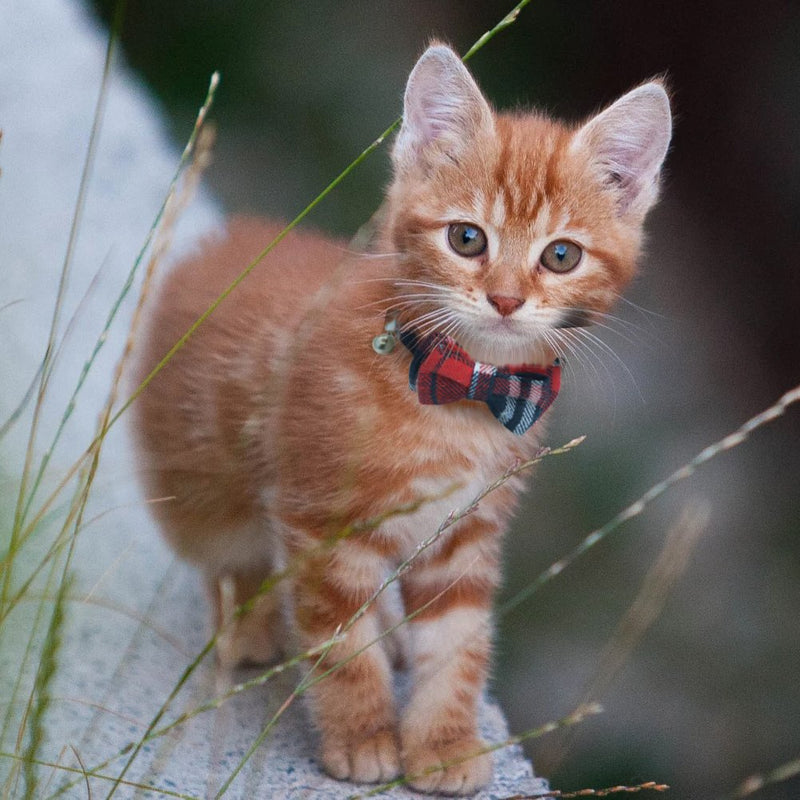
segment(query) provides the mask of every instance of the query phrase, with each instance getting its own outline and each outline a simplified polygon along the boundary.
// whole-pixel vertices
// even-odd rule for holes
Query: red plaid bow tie
[[[443,404],[466,399],[485,402],[495,417],[508,429],[518,435],[525,433],[554,401],[560,387],[560,365],[558,360],[551,366],[524,365],[496,367],[476,362],[448,336],[437,333],[421,336],[407,330],[400,333],[401,340],[413,355],[409,373],[410,387],[418,393],[419,402],[423,404]]]

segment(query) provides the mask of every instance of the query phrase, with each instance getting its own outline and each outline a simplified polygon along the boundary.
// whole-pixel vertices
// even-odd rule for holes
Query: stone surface
[[[242,798],[340,798],[366,791],[325,777],[314,759],[314,736],[300,701],[292,703],[247,759],[263,728],[291,695],[299,676],[294,670],[236,696],[134,749],[152,723],[155,730],[228,691],[209,656],[182,680],[208,639],[205,604],[196,574],[172,557],[160,540],[135,486],[135,468],[125,430],[119,425],[109,437],[71,565],[73,578],[41,756],[72,771],[41,766],[36,796],[105,797],[120,775],[115,797],[212,797],[245,761],[224,796]],[[0,245],[3,285],[0,294],[0,421],[5,420],[24,395],[43,354],[100,86],[106,38],[78,3],[65,0],[31,0],[13,7],[0,1],[0,125],[4,130],[0,184]],[[91,352],[161,204],[178,161],[177,149],[167,141],[155,104],[119,64],[111,81],[97,154],[88,185],[59,332],[64,338],[41,423],[38,451],[51,441],[82,367]],[[140,274],[109,333],[54,454],[45,484],[52,486],[89,444],[115,364],[124,346]],[[480,797],[499,798],[542,791],[544,785],[516,746],[495,753],[496,780]],[[37,665],[22,652],[30,615],[12,619],[0,656],[0,696],[7,696],[17,675],[29,681]],[[221,222],[213,200],[202,196],[184,214],[177,235],[179,250]],[[2,442],[3,472],[12,478],[19,473],[30,411]],[[482,730],[488,742],[501,742],[509,735],[501,711],[488,700],[482,707]],[[419,796],[399,787],[379,796]],[[11,760],[0,758],[0,773],[6,774]],[[45,525],[42,542],[54,532]]]
[[[70,668],[58,678],[57,696],[82,700],[60,704],[52,717],[57,723],[52,750],[68,740],[87,767],[111,762],[99,771],[109,776],[118,776],[130,753],[113,759],[127,744],[138,741],[197,653],[201,652],[207,637],[204,603],[195,574],[188,567],[174,562],[157,546],[134,539],[135,548],[143,557],[125,564],[116,581],[139,586],[148,600],[140,618],[101,605],[93,609],[85,604],[72,620],[67,638]],[[146,744],[134,761],[124,780],[140,785],[152,785],[156,790],[136,796],[159,797],[170,791],[194,797],[213,796],[236,769],[257,738],[291,695],[300,675],[291,669],[261,686],[249,689]],[[300,699],[291,703],[233,781],[225,796],[247,798],[342,798],[361,795],[370,789],[336,781],[322,774],[314,757],[316,741]],[[531,766],[517,746],[499,750],[495,755],[496,778],[492,786],[477,796],[486,800],[542,791],[544,783],[532,775]],[[159,727],[229,691],[231,684],[219,675],[210,656],[197,668],[166,711]],[[508,734],[502,714],[493,702],[483,702],[482,733],[489,742],[503,741]],[[399,798],[420,796],[398,786],[377,795]],[[92,778],[92,796],[100,796],[110,787],[107,779]],[[69,796],[86,796],[85,781],[77,776]],[[236,671],[236,680],[252,679],[261,674],[257,670]],[[135,795],[132,785],[121,786],[119,797]],[[65,763],[76,763],[67,753]]]

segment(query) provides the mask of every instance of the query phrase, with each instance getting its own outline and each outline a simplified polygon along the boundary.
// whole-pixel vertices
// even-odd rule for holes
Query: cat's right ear
[[[434,44],[428,48],[418,61],[410,74],[405,91],[403,121],[392,152],[393,161],[397,170],[403,172],[415,166],[444,156],[458,160],[459,153],[472,145],[476,137],[493,132],[494,125],[491,109],[471,75],[454,51],[442,44]]]

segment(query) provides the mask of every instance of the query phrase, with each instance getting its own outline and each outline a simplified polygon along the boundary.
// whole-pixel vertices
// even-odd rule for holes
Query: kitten
[[[455,53],[436,43],[422,55],[407,81],[403,122],[392,151],[394,177],[367,253],[349,252],[344,244],[310,233],[291,233],[189,340],[137,401],[137,430],[149,495],[172,498],[153,507],[174,550],[204,571],[219,633],[218,658],[225,665],[269,661],[279,654],[281,613],[277,590],[259,594],[261,583],[279,570],[300,647],[312,648],[327,640],[369,599],[391,568],[405,559],[457,508],[462,508],[512,464],[536,452],[540,425],[526,433],[558,392],[558,352],[572,341],[563,329],[603,315],[633,275],[645,214],[656,198],[659,173],[671,132],[669,98],[658,81],[636,88],[582,126],[566,125],[536,113],[495,114]],[[311,716],[321,732],[321,763],[333,777],[362,782],[388,781],[404,771],[413,787],[424,791],[468,795],[491,780],[491,757],[482,753],[476,725],[476,704],[486,680],[490,657],[492,596],[499,581],[500,542],[523,484],[517,477],[492,493],[419,555],[400,581],[403,607],[414,618],[403,626],[412,681],[411,697],[399,717],[393,700],[391,651],[384,637],[389,611],[381,601],[371,606],[321,660],[318,671],[341,665],[308,691]],[[279,225],[234,218],[226,234],[169,275],[154,306],[139,367],[143,377],[217,295],[281,229]],[[499,374],[488,365],[523,364]],[[248,612],[240,617],[233,609],[249,600]]]

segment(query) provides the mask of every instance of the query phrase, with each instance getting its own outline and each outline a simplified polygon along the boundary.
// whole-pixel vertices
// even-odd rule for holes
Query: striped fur
[[[582,127],[567,126],[536,114],[494,115],[453,51],[435,44],[419,60],[408,82],[405,122],[394,148],[395,175],[378,231],[366,253],[350,252],[344,244],[310,233],[292,233],[190,339],[136,403],[137,431],[147,495],[171,499],[152,506],[172,547],[204,572],[220,635],[218,647],[222,665],[274,658],[284,643],[277,595],[258,597],[260,583],[278,572],[284,611],[301,650],[320,646],[339,630],[345,633],[315,667],[329,674],[308,691],[311,716],[321,732],[323,766],[338,779],[385,781],[404,771],[418,790],[453,794],[473,792],[491,778],[490,756],[468,757],[481,748],[474,713],[490,667],[491,600],[499,581],[500,540],[522,485],[516,478],[490,495],[419,555],[399,579],[404,612],[412,615],[392,644],[380,635],[394,617],[389,603],[365,605],[393,567],[414,555],[455,508],[462,508],[512,464],[534,453],[541,427],[518,438],[497,422],[485,405],[467,401],[440,406],[421,406],[407,384],[411,355],[403,346],[380,356],[369,346],[389,310],[421,331],[443,331],[485,363],[550,363],[567,342],[557,332],[566,314],[603,314],[633,274],[644,212],[653,199],[669,118],[663,89],[657,84],[632,102],[649,144],[643,155],[613,144],[629,95]],[[139,376],[145,375],[209,303],[278,232],[280,225],[234,218],[226,233],[170,273],[155,300],[139,358]],[[580,266],[568,274],[549,273],[538,260],[545,245],[566,238],[584,248]],[[460,221],[479,226],[486,234],[487,252],[468,260],[448,247],[447,226]],[[391,669],[402,661],[411,668],[413,689],[406,708],[394,708]],[[487,297],[514,298],[514,313],[499,314]],[[622,184],[607,169],[611,152],[614,170],[627,169]]]

